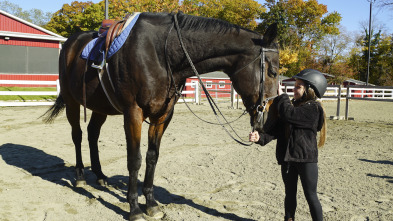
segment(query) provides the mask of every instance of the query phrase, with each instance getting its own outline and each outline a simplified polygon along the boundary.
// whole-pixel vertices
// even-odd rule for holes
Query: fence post
[[[350,87],[349,83],[347,86],[346,101],[345,117],[345,120],[348,120],[349,103],[349,99],[351,96]]]
[[[230,97],[231,95],[231,107],[233,110],[234,106],[235,97],[233,85],[231,83],[230,87],[231,85]]]
[[[194,93],[195,99],[195,103],[199,105],[200,105],[200,93],[199,86],[199,82],[196,82],[195,85],[195,95]]]
[[[239,109],[239,95],[235,90],[236,99],[237,105],[236,109]]]
[[[336,115],[338,120],[340,117],[340,113],[341,97],[341,85],[338,85],[338,95],[337,106],[337,110]]]
[[[56,82],[57,96],[61,95],[60,94],[60,86],[59,79],[57,79]]]

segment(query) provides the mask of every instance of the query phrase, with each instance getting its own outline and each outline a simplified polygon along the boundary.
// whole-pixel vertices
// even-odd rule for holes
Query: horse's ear
[[[276,41],[277,39],[278,32],[278,28],[277,23],[274,23],[270,25],[267,30],[263,36],[262,44],[263,43],[265,45],[269,45]]]

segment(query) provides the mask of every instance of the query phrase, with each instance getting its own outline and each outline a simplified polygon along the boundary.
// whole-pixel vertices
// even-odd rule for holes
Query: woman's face
[[[299,79],[296,79],[294,90],[294,99],[297,100],[301,98],[302,98],[302,97],[304,93],[306,88],[305,85],[304,81]]]

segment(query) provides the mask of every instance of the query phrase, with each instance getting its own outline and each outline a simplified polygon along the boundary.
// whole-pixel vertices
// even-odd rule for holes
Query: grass
[[[53,96],[41,95],[0,95],[0,100],[3,101],[13,101],[17,100],[21,101],[34,100],[55,100],[57,96],[51,95]],[[0,91],[56,91],[56,87],[0,87]]]

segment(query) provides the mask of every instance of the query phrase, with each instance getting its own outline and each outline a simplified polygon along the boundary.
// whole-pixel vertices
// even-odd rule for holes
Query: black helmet
[[[305,69],[299,73],[292,78],[304,80],[305,82],[309,84],[311,88],[313,88],[315,92],[317,97],[320,98],[323,96],[326,90],[327,86],[327,81],[323,74],[317,70],[311,69]]]

